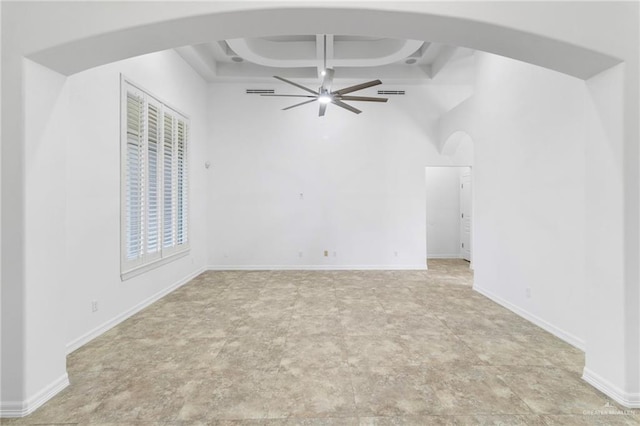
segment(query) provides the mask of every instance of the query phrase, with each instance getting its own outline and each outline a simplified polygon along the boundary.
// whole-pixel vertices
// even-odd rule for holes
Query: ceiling
[[[336,70],[336,79],[382,79],[386,82],[403,83],[423,83],[435,77],[442,68],[453,58],[472,55],[472,50],[430,42],[367,36],[323,34],[307,34],[221,40],[197,45],[180,47],[175,49],[206,81],[252,81],[270,79],[275,75],[289,78],[317,80],[325,66]]]

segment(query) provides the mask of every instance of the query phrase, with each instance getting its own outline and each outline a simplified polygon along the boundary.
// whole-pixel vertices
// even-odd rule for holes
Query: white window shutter
[[[131,261],[141,258],[143,253],[143,238],[144,218],[143,214],[144,204],[144,178],[143,174],[144,160],[143,144],[144,138],[144,101],[142,97],[134,92],[128,92],[126,104],[126,149],[124,178],[126,182],[125,187],[125,210],[124,215],[126,232],[125,243],[126,260]]]
[[[175,244],[175,234],[174,227],[175,215],[174,200],[175,196],[174,181],[174,158],[175,120],[172,114],[165,112],[164,116],[163,149],[163,222],[162,226],[163,244],[163,249],[172,248]]]
[[[121,141],[122,147],[121,180],[121,227],[122,253],[121,272],[123,279],[145,271],[154,266],[170,260],[175,255],[189,250],[188,237],[188,162],[189,126],[187,118],[122,78],[122,107]]]
[[[177,200],[176,237],[177,240],[176,245],[185,245],[188,241],[188,187],[187,152],[188,126],[183,119],[179,119],[177,123],[177,145],[176,149],[177,157],[177,192],[176,190]]]
[[[151,258],[158,257],[160,253],[160,231],[161,227],[160,200],[160,189],[161,185],[160,166],[161,122],[161,110],[160,105],[153,100],[149,100],[147,110],[147,126],[148,128],[146,142],[147,171],[146,176],[146,219],[147,228],[146,237],[146,255]]]

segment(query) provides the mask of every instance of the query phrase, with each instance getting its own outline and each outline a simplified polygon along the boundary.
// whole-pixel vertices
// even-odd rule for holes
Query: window
[[[189,123],[186,117],[123,78],[121,98],[122,111],[121,124],[121,258],[121,271],[123,279],[136,275],[179,255],[187,252],[189,248],[188,227],[188,161]]]

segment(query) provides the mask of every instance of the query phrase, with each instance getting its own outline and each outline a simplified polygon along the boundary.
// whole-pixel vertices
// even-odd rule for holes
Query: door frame
[[[470,252],[469,268],[473,271],[474,247],[473,241],[474,227],[474,219],[475,215],[474,208],[474,177],[474,169],[472,165],[466,165],[426,165],[425,168],[425,253],[426,255],[425,260],[428,270],[429,257],[428,256],[429,251],[428,244],[429,236],[427,231],[428,227],[428,221],[426,203],[427,205],[426,171],[430,168],[455,168],[460,169],[467,168],[469,169],[471,185],[471,192],[470,207],[471,213],[470,236],[470,243],[471,247]],[[460,235],[459,242],[461,239]]]

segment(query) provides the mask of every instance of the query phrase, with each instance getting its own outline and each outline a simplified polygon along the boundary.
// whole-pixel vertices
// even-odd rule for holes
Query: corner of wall
[[[611,398],[616,402],[627,408],[635,409],[640,408],[640,393],[632,393],[626,392],[605,379],[586,367],[584,367],[582,379]]]
[[[66,349],[67,355],[71,353],[112,328],[159,300],[163,297],[189,282],[191,280],[207,269],[202,267],[160,291],[147,298],[118,315],[101,324],[83,335],[66,344]]]
[[[19,418],[27,416],[35,411],[40,407],[67,387],[70,384],[67,372],[59,378],[44,388],[39,392],[26,401],[0,401],[0,418]]]
[[[580,350],[585,351],[585,341],[582,339],[554,325],[518,306],[495,294],[488,290],[481,287],[474,282],[473,289],[496,303],[506,308],[539,327],[568,343]]]

